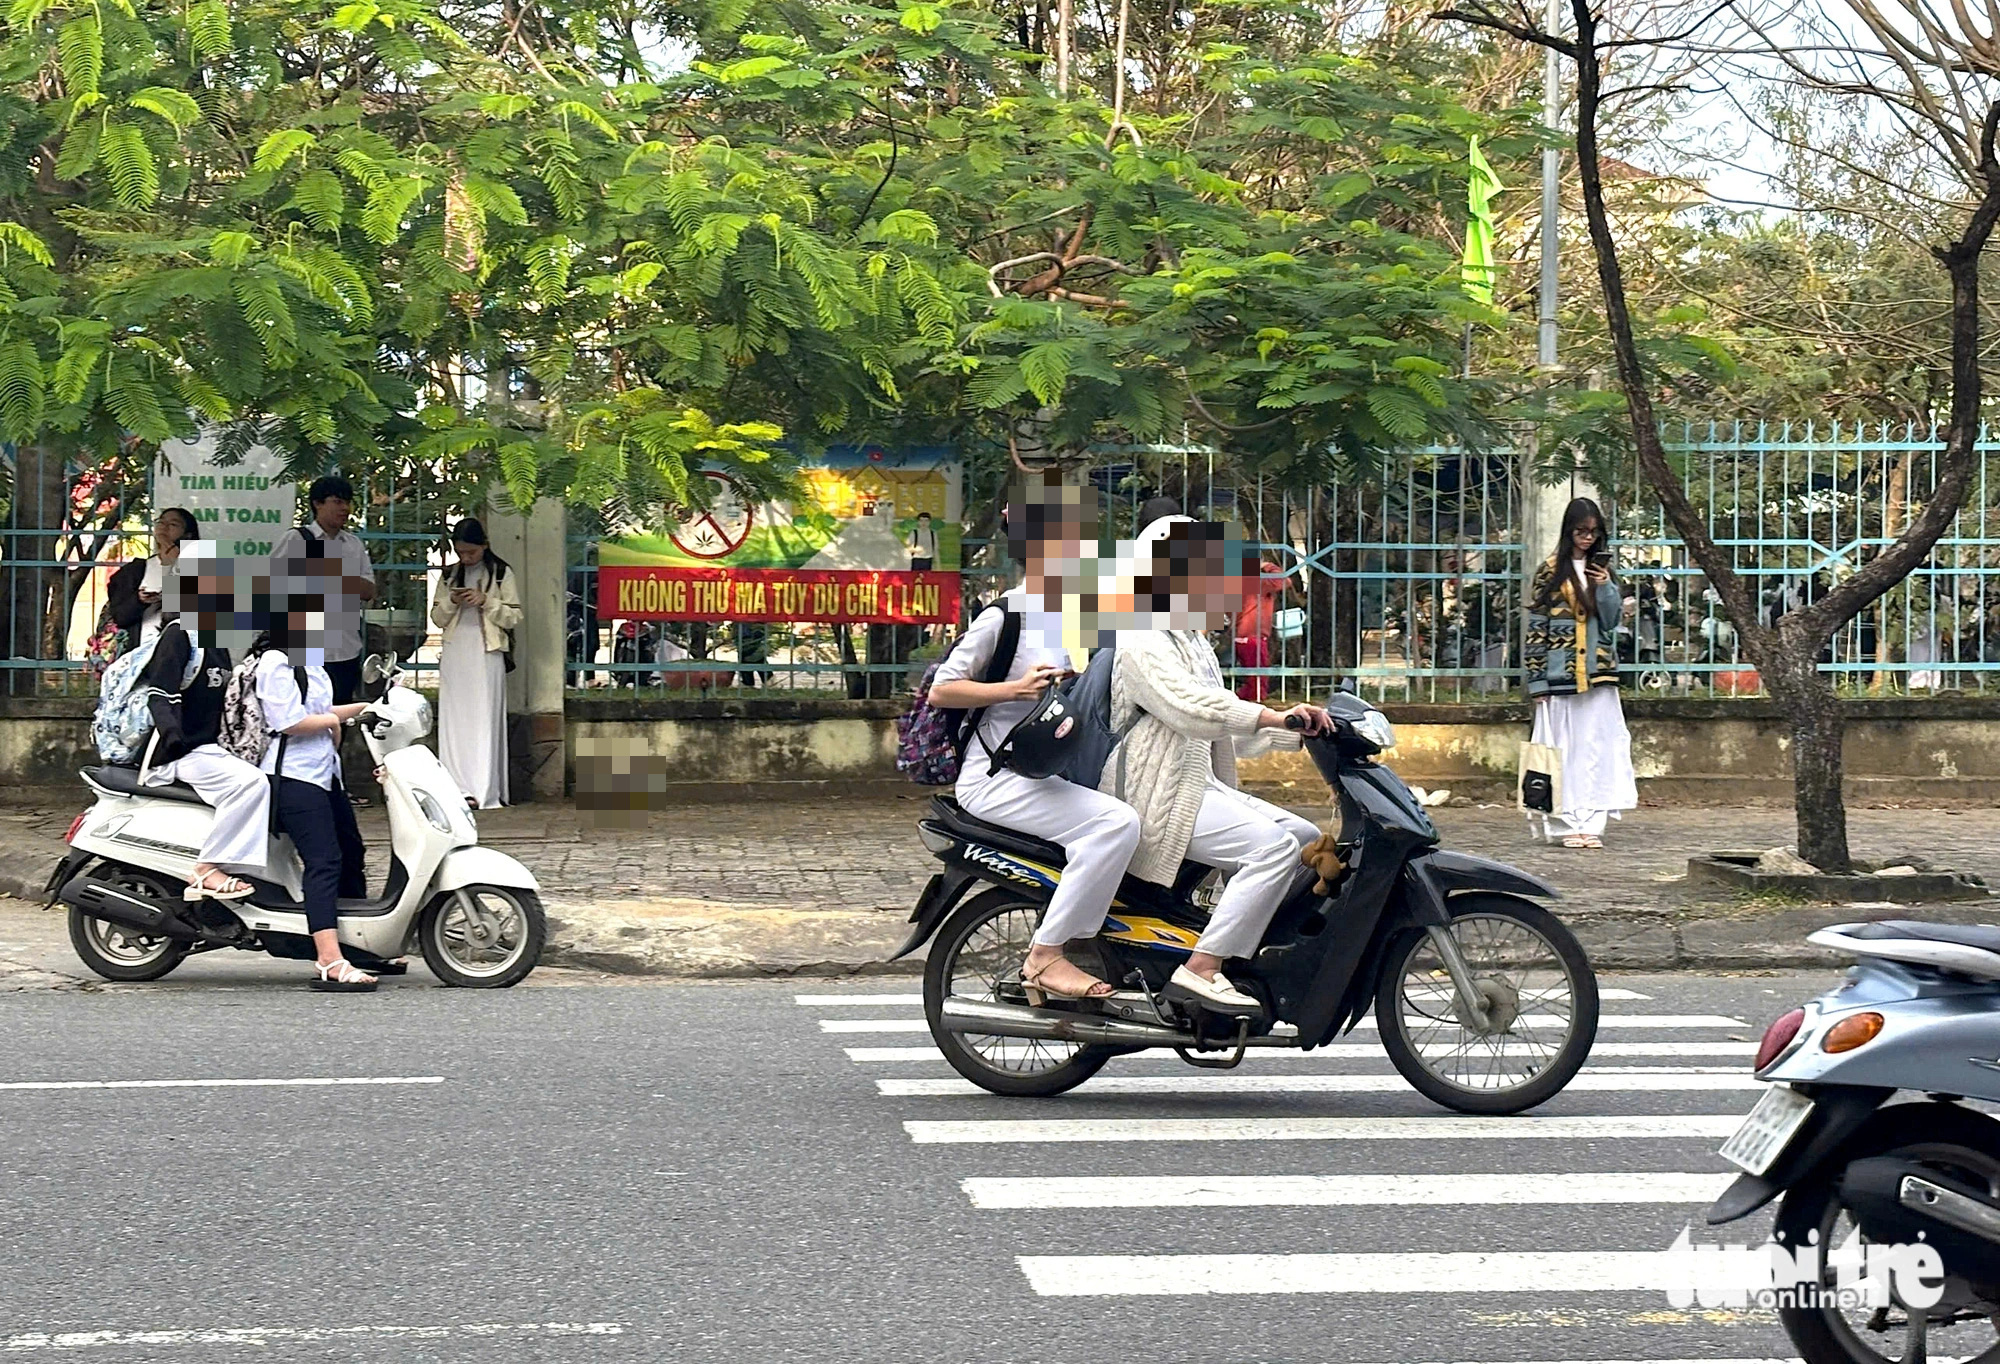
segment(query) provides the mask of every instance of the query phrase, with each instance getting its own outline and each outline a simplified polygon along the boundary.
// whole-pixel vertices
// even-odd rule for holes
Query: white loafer
[[[1236,989],[1219,970],[1211,979],[1204,979],[1184,965],[1176,969],[1169,981],[1169,992],[1182,993],[1207,1006],[1223,1012],[1256,1013],[1261,1012],[1261,1006],[1255,998]]]

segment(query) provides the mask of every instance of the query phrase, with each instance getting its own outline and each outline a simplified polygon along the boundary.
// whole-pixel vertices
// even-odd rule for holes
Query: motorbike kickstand
[[[1194,1053],[1190,1048],[1176,1046],[1175,1050],[1183,1061],[1198,1068],[1222,1070],[1233,1069],[1240,1065],[1246,1053],[1250,1020],[1247,1016],[1238,1018],[1237,1032],[1233,1042],[1234,1052],[1225,1058],[1205,1058]]]

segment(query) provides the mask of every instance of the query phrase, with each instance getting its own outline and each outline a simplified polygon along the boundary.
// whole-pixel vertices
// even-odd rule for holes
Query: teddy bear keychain
[[[1302,850],[1301,860],[1319,875],[1314,890],[1315,895],[1325,896],[1344,871],[1345,865],[1338,852],[1336,834],[1324,831],[1321,836]]]

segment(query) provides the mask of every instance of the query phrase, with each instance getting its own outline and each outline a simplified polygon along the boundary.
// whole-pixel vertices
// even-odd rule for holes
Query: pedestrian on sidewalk
[[[1616,633],[1623,611],[1623,596],[1611,570],[1612,559],[1601,508],[1592,499],[1576,498],[1566,509],[1555,551],[1536,573],[1530,589],[1524,654],[1526,692],[1534,708],[1532,741],[1555,749],[1559,757],[1561,810],[1530,817],[1541,821],[1543,837],[1571,848],[1602,848],[1607,821],[1638,805],[1629,734],[1620,704]]]
[[[470,804],[479,809],[499,808],[508,802],[505,677],[511,630],[519,625],[522,614],[517,585],[507,563],[491,550],[486,530],[478,519],[464,518],[450,531],[455,563],[441,574],[430,614],[443,633],[439,659],[439,756]]]
[[[194,540],[200,535],[194,514],[183,508],[168,508],[159,513],[153,528],[153,553],[143,559],[130,560],[112,575],[107,585],[107,611],[117,626],[127,632],[127,638],[132,644],[142,643],[158,634],[169,613],[165,604],[175,599],[181,543]]]

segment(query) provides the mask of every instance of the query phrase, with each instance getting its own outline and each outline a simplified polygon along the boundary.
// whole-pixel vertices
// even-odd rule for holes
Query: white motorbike
[[[537,879],[513,857],[479,845],[476,822],[459,788],[435,754],[419,742],[432,728],[432,707],[422,695],[400,684],[403,672],[392,654],[365,662],[364,681],[387,688],[357,719],[385,792],[392,847],[386,882],[379,897],[340,900],[337,931],[350,961],[367,970],[419,949],[432,972],[447,985],[474,988],[510,987],[528,975],[537,962],[547,934]],[[264,952],[281,958],[314,959],[302,898],[302,865],[288,837],[271,835],[264,879],[248,878],[257,890],[247,899],[186,904],[182,897],[214,813],[186,784],[146,785],[143,765],[86,767],[81,774],[97,799],[69,828],[68,850],[48,882],[48,904],[68,904],[70,938],[81,960],[95,973],[113,981],[150,981],[166,976],[191,954],[229,948]]]

